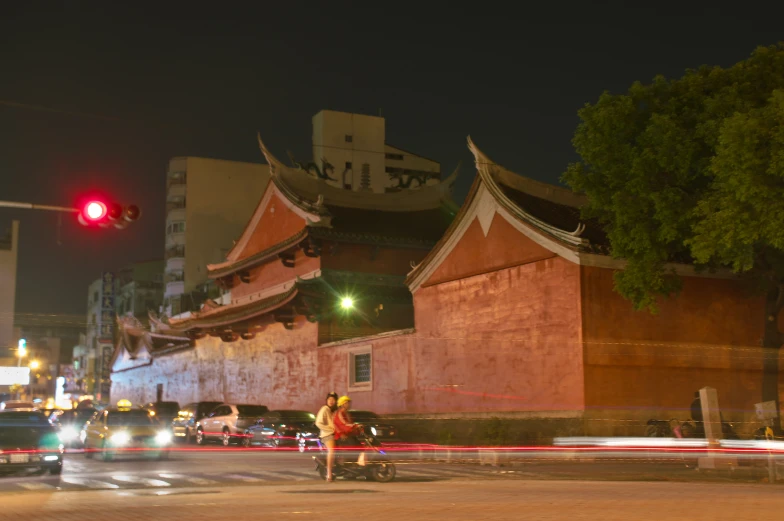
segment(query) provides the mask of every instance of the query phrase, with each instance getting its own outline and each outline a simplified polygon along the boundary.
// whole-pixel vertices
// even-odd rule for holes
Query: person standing
[[[334,480],[332,473],[334,461],[335,438],[334,415],[337,405],[338,394],[334,392],[329,392],[326,398],[326,404],[322,406],[317,415],[315,423],[319,430],[319,437],[322,443],[327,449],[327,474],[326,481],[331,482]]]

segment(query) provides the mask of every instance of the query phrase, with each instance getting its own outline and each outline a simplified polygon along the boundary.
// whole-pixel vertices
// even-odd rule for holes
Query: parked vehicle
[[[224,446],[228,446],[244,436],[244,432],[269,410],[265,405],[230,404],[221,404],[208,415],[197,423],[196,432],[196,440],[199,445],[203,445],[211,439],[220,440]]]
[[[342,477],[348,479],[355,479],[359,477],[384,483],[394,480],[396,473],[396,466],[389,459],[386,453],[382,450],[380,442],[373,436],[362,433],[357,436],[362,444],[361,450],[365,451],[365,465],[361,465],[357,462],[356,453],[352,451],[343,452],[337,451],[332,471],[334,477]],[[317,455],[313,457],[317,470],[322,479],[327,478],[326,459],[327,453],[323,446]]]
[[[683,421],[676,419],[672,419],[668,421],[663,420],[649,419],[647,425],[645,435],[647,437],[695,438],[705,438],[704,426],[701,422]],[[722,422],[722,439],[729,439],[736,440],[740,438],[735,431],[733,425],[727,422]]]
[[[180,408],[179,403],[172,401],[163,401],[159,402],[150,402],[141,407],[146,410],[159,421],[161,425],[170,426],[172,422],[178,415]]]
[[[259,445],[277,448],[282,447],[298,447],[298,434],[303,430],[310,430],[316,419],[315,414],[307,411],[297,410],[277,410],[266,413],[244,432],[245,436],[242,440],[243,446],[248,447]]]
[[[394,425],[384,422],[382,418],[374,412],[361,410],[351,410],[350,413],[354,422],[364,425],[367,431],[375,438],[382,442],[387,443],[399,440],[398,430]],[[314,424],[303,427],[295,436],[300,453],[308,450],[321,449],[321,444],[319,438],[319,430]]]
[[[197,423],[204,418],[223,402],[209,401],[197,402],[188,404],[181,408],[177,416],[171,421],[172,431],[175,439],[180,439],[188,443],[195,439],[197,428]]]
[[[57,475],[62,473],[63,449],[55,427],[51,425],[45,415],[37,411],[15,410],[6,410],[0,413],[0,472],[10,472],[34,468]]]
[[[9,400],[4,402],[0,404],[0,411],[22,410],[29,411],[33,411],[38,409],[33,402],[27,401],[13,400]]]

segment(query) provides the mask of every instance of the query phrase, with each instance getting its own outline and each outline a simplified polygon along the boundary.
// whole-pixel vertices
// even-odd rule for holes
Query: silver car
[[[196,443],[203,446],[209,439],[219,440],[225,446],[238,442],[245,436],[245,430],[253,424],[269,410],[265,405],[230,404],[222,404],[217,407],[208,415],[197,422],[196,429]]]

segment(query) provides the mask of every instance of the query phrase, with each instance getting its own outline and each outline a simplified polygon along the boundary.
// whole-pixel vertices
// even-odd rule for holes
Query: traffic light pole
[[[42,205],[30,203],[24,203],[8,201],[0,201],[0,207],[14,208],[21,209],[43,210],[73,213],[78,213],[79,209],[67,207],[47,205]]]

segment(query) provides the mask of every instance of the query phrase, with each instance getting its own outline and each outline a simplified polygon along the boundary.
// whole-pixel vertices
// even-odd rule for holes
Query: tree
[[[696,70],[688,70],[682,78],[668,80],[658,75],[649,86],[635,82],[626,94],[603,93],[596,104],[588,104],[579,111],[580,122],[572,141],[582,161],[571,164],[562,178],[574,190],[587,195],[589,202],[583,210],[584,216],[600,219],[607,231],[612,256],[628,261],[625,269],[615,274],[615,289],[639,310],[657,311],[657,299],[677,294],[682,282],[667,263],[688,261],[699,270],[731,269],[753,289],[765,295],[762,342],[764,355],[762,401],[778,400],[778,357],[784,338],[777,324],[784,305],[784,44],[756,49],[749,58],[728,68],[704,66]]]

